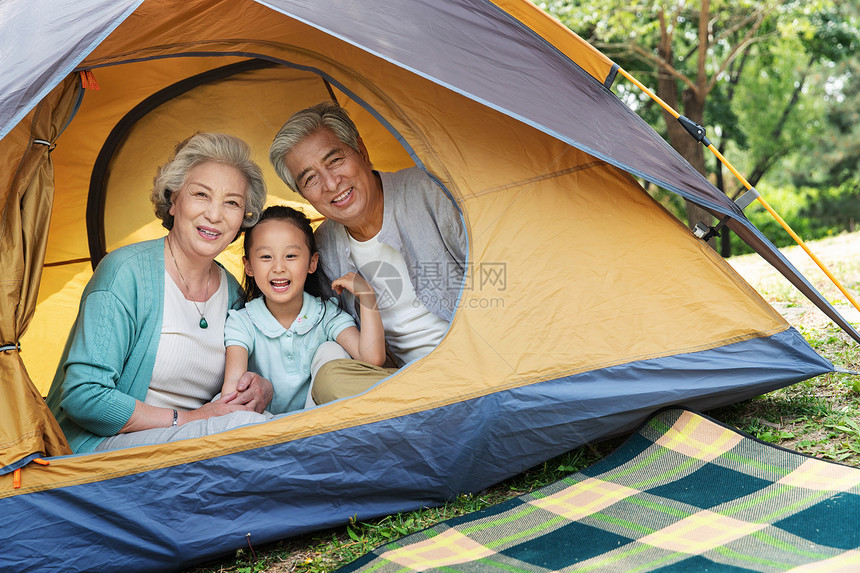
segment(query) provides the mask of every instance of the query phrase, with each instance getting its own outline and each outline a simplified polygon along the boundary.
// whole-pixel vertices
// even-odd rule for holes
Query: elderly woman
[[[272,385],[265,379],[248,372],[239,383],[238,391],[213,400],[223,383],[225,358],[224,323],[228,309],[241,306],[238,282],[214,260],[238,235],[241,229],[255,224],[265,203],[266,193],[261,171],[251,159],[249,146],[239,139],[225,134],[198,133],[178,146],[174,157],[157,172],[152,195],[155,211],[169,232],[165,238],[128,245],[110,253],[100,262],[82,296],[78,315],[47,399],[74,452],[80,453],[164,442],[206,435],[268,418],[262,413],[272,397]]]

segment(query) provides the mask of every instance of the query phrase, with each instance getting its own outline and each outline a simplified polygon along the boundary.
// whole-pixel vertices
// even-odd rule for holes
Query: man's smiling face
[[[368,159],[366,150],[362,143],[358,152],[342,142],[329,128],[322,128],[304,139],[285,155],[285,163],[296,182],[300,193],[319,213],[351,230],[363,228],[375,223],[375,218],[381,211],[382,191]]]

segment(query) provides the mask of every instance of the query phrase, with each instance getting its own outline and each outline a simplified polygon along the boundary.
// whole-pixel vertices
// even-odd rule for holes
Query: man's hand
[[[253,372],[248,371],[241,376],[237,384],[237,396],[227,402],[230,404],[239,404],[244,405],[261,414],[269,405],[273,396],[273,387],[270,381],[263,377]]]

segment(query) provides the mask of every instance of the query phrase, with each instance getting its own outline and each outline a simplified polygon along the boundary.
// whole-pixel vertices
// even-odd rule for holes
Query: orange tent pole
[[[810,257],[856,309],[860,311],[860,305],[851,294],[830,271],[826,266],[811,250],[804,242],[776,212],[760,194],[756,198],[759,202],[763,206]],[[700,132],[697,139],[701,142],[718,158],[721,163],[727,167],[744,186],[748,190],[755,191],[753,187],[713,145],[704,135],[704,129],[699,126]],[[634,84],[679,121],[683,119],[690,122],[626,71],[619,67],[618,72]]]

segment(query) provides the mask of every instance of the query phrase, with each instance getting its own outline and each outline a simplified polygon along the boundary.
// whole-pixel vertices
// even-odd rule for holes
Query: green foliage
[[[796,152],[810,135],[811,130],[820,129],[826,112],[823,85],[806,80],[808,71],[798,75],[798,70],[808,70],[810,56],[798,50],[796,43],[787,41],[771,45],[766,51],[774,59],[754,58],[749,61],[745,70],[749,77],[758,81],[739,82],[731,106],[736,112],[746,145],[743,149],[734,135],[729,137],[735,144],[728,148],[732,161],[741,172],[749,174],[761,165],[770,165],[763,180],[773,185],[789,183]],[[791,98],[797,96],[796,102],[787,110]],[[734,182],[732,189],[740,187],[740,182]],[[803,90],[798,93],[793,93],[798,86]]]
[[[833,62],[838,62],[844,59],[855,55],[860,47],[860,39],[856,25],[856,20],[850,12],[851,8],[843,5],[841,9],[835,6],[831,9],[812,11],[809,15],[808,26],[797,35],[807,51]]]
[[[854,225],[860,222],[860,179],[855,179],[846,182],[835,188],[823,188],[806,191],[806,204],[802,206],[799,212],[800,216],[815,222],[817,227],[832,230],[853,230]]]
[[[759,189],[768,203],[804,242],[834,236],[847,231],[853,231],[860,223],[860,187],[855,182],[836,188],[813,188],[795,189],[791,187],[782,187],[772,188],[765,186]],[[766,237],[778,247],[794,245],[795,241],[769,213],[756,202],[745,210],[747,217]],[[734,247],[734,254],[744,254],[753,251],[735,238]]]
[[[860,181],[850,181],[838,187],[806,187],[798,189],[789,185],[780,187],[760,186],[759,190],[767,202],[798,236],[807,241],[831,237],[860,228]],[[754,225],[772,242],[778,247],[795,246],[795,241],[773,216],[756,201],[746,209],[745,214]],[[674,216],[683,221],[685,216],[683,199],[675,194],[653,186],[647,186],[649,194]],[[753,253],[752,249],[733,235],[733,255]]]
[[[707,91],[703,123],[712,142],[755,187],[786,188],[780,213],[804,239],[813,239],[851,228],[852,196],[841,184],[859,180],[860,148],[860,10],[855,4],[825,0],[711,0],[704,69],[697,70],[701,40],[697,26],[702,0],[651,0],[640,4],[621,0],[545,0],[538,4],[602,51],[656,92],[658,71],[667,71],[675,77],[681,114],[700,72],[707,77]],[[621,79],[612,89],[664,137],[667,131],[661,109]],[[754,213],[750,216],[778,246],[791,240],[767,214]],[[706,158],[707,168],[725,177],[725,191],[731,196],[743,187],[715,159]],[[659,13],[671,38],[672,58],[665,62],[658,51],[661,32]],[[684,209],[660,192],[649,190],[664,206],[684,220]],[[807,209],[797,202],[807,196],[812,202]],[[831,188],[812,192],[812,187]]]
[[[837,186],[850,181],[860,181],[858,170],[860,163],[860,58],[855,57],[834,67],[826,87],[827,114],[815,137],[807,140],[805,144],[805,153],[800,159],[795,170],[792,174],[794,183],[798,185],[828,185]]]
[[[733,141],[737,149],[742,151],[748,149],[749,145],[747,134],[747,127],[738,116],[727,93],[730,87],[719,83],[712,91],[709,97],[704,116],[705,124],[713,135],[715,129],[718,137],[724,138],[728,137]]]

